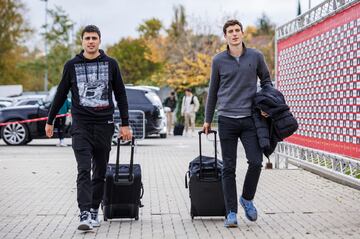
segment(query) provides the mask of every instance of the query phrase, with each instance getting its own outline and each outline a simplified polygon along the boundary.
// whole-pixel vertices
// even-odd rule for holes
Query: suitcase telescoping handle
[[[209,134],[213,133],[214,134],[214,138],[215,156],[215,174],[217,178],[218,176],[217,159],[217,131],[213,130],[208,131],[208,135]],[[206,133],[204,131],[200,131],[198,132],[199,136],[199,144],[200,162],[200,173],[199,177],[201,178],[202,174],[202,150],[201,135]]]
[[[128,178],[129,182],[133,181],[133,170],[134,152],[135,142],[135,138],[133,135],[131,142],[131,153],[130,160],[129,173]],[[118,138],[117,145],[117,152],[115,170],[115,181],[118,181],[119,179],[119,170],[120,164],[119,160],[120,156],[120,144],[121,138]]]

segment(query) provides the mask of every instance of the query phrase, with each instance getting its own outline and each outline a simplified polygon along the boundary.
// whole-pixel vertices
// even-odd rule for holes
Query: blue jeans
[[[236,167],[237,151],[238,139],[240,139],[245,150],[248,166],[243,187],[242,196],[247,200],[251,200],[254,198],[257,186],[261,171],[263,156],[262,157],[263,152],[259,145],[255,125],[251,116],[237,119],[221,116],[219,116],[218,123],[220,141],[222,150],[223,166],[222,178],[223,182],[223,189],[226,209],[227,213],[230,211],[237,213],[238,204],[237,200],[236,177]]]

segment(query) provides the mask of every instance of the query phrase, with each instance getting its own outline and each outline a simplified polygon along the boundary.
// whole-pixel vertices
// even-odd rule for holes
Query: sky
[[[136,29],[143,21],[154,17],[162,21],[165,27],[169,27],[173,16],[173,7],[182,4],[185,8],[188,18],[189,26],[197,32],[218,34],[221,37],[223,23],[231,16],[241,21],[245,27],[249,25],[255,25],[258,18],[264,13],[269,17],[272,22],[278,26],[285,24],[296,16],[297,10],[298,0],[48,0],[48,8],[53,9],[55,5],[62,7],[69,16],[71,20],[75,22],[75,30],[82,26],[90,24],[96,25],[100,28],[102,35],[102,47],[116,43],[123,37],[138,37]],[[34,36],[24,43],[32,48],[36,46],[43,50],[43,41],[40,35],[42,31],[41,27],[45,22],[45,4],[44,0],[22,0],[27,9],[24,14],[24,17],[35,31]],[[308,11],[310,2],[312,7],[316,6],[324,0],[300,0],[302,12]]]

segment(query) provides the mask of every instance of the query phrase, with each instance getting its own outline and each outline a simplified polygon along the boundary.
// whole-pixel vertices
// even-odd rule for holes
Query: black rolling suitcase
[[[178,135],[183,135],[184,127],[184,125],[179,123],[178,125],[177,123],[174,127],[174,132],[173,132],[175,136]]]
[[[116,164],[108,164],[107,170],[105,178],[106,178],[102,205],[102,209],[104,214],[104,222],[108,219],[123,218],[135,218],[135,220],[139,220],[139,207],[141,207],[141,199],[143,195],[143,187],[141,179],[141,168],[139,164],[133,164],[135,142],[135,138],[133,136],[131,144],[131,155],[130,164],[119,164],[120,144],[120,139],[118,139]]]
[[[215,157],[202,156],[201,139],[202,130],[199,133],[199,149],[200,155],[189,163],[189,170],[185,176],[185,187],[189,189],[189,194],[191,202],[191,208],[190,212],[192,220],[196,216],[226,216],[224,198],[222,187],[222,161],[217,159],[217,131],[209,131],[214,134],[215,142]],[[186,182],[189,176],[189,184]]]

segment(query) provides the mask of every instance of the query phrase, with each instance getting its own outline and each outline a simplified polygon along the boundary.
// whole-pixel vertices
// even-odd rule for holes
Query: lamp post
[[[45,2],[45,35],[44,42],[45,60],[45,65],[44,82],[44,91],[47,92],[48,90],[48,67],[47,50],[47,18],[48,4],[48,0],[41,0],[41,1]]]

